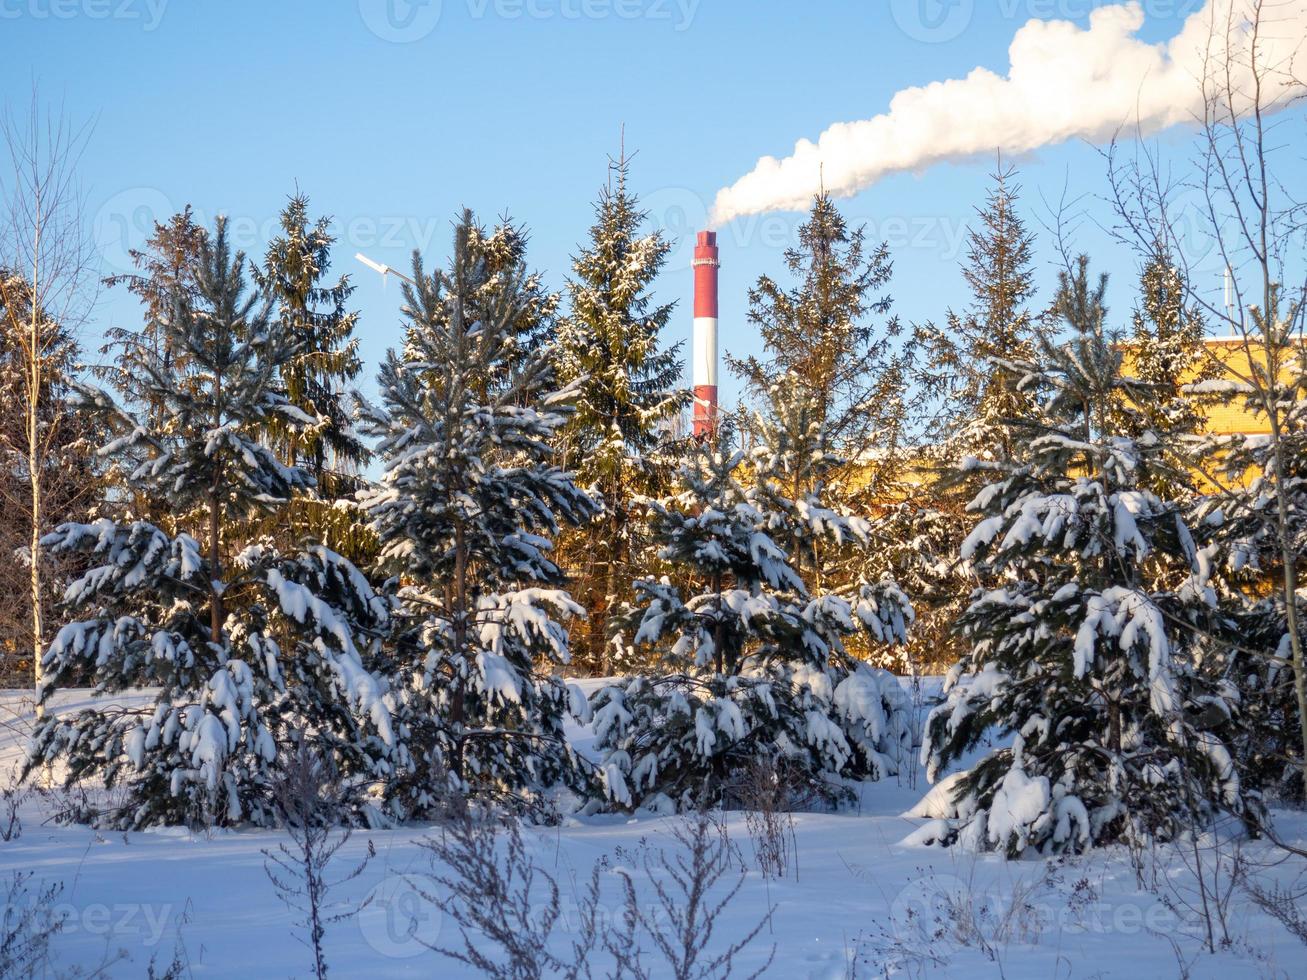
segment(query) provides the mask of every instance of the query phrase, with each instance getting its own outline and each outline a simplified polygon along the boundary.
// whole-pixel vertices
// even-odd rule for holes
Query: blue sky
[[[434,264],[447,255],[450,218],[464,204],[487,220],[505,210],[532,230],[531,261],[560,289],[624,124],[634,181],[655,222],[679,238],[700,227],[716,191],[750,170],[761,154],[785,155],[799,137],[814,137],[832,123],[881,113],[895,91],[985,66],[1003,73],[1012,34],[1030,17],[1088,21],[1092,0],[816,0],[788,3],[705,0],[376,0],[192,0],[0,0],[0,91],[22,103],[35,79],[45,100],[63,100],[71,117],[95,120],[81,172],[104,272],[122,271],[126,248],[142,242],[152,222],[189,202],[204,219],[227,213],[240,243],[259,256],[288,194],[298,187],[339,224],[336,267],[354,277],[367,372],[399,336],[398,293],[351,259],[357,250],[404,269],[415,246]],[[972,208],[985,193],[992,158],[890,177],[842,203],[846,213],[893,247],[895,309],[905,320],[941,319],[947,307],[967,300],[957,268]],[[1072,142],[1019,159],[1027,218],[1038,229],[1042,196],[1055,202],[1068,184],[1090,212],[1075,241],[1114,276],[1113,319],[1124,324],[1133,300],[1133,261],[1093,223],[1106,220],[1103,162],[1094,147]],[[722,229],[721,344],[739,354],[758,347],[745,321],[747,287],[762,272],[776,273],[799,216],[783,213],[740,219]],[[680,240],[656,293],[679,304],[669,340],[688,339],[691,322],[689,244]],[[100,295],[86,346],[107,326],[136,324],[137,304],[121,290]],[[1156,41],[1174,34],[1195,0],[1152,0],[1142,37]],[[1056,272],[1046,233],[1039,254],[1040,298],[1047,299]],[[1180,136],[1160,138],[1183,154]],[[724,401],[738,390],[724,375]]]

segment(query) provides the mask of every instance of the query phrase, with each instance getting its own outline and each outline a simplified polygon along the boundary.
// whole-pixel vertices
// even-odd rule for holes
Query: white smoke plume
[[[1169,42],[1149,44],[1136,37],[1145,21],[1144,10],[1137,1],[1094,9],[1086,29],[1068,21],[1029,20],[1012,38],[1007,76],[977,67],[966,76],[902,90],[892,98],[887,112],[868,119],[831,125],[815,142],[802,138],[787,158],[761,157],[751,172],[717,193],[713,213],[715,226],[747,214],[806,208],[821,184],[835,197],[850,196],[892,173],[921,170],[938,162],[957,161],[1000,150],[1019,153],[1077,138],[1103,143],[1124,127],[1145,136],[1202,117],[1202,80],[1209,57],[1223,62],[1227,41],[1234,61],[1247,76],[1250,45],[1247,16],[1253,0],[1206,0]],[[1271,0],[1264,5],[1257,51],[1259,64],[1276,67],[1279,85],[1291,65],[1301,79],[1307,58],[1307,0]]]

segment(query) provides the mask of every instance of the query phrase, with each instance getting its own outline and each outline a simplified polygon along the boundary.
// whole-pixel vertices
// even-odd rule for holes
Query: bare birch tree
[[[0,125],[10,164],[0,175],[0,265],[12,273],[1,278],[6,329],[17,349],[22,378],[15,391],[23,422],[21,453],[28,483],[30,530],[28,550],[34,680],[39,688],[45,631],[44,613],[46,586],[39,542],[45,529],[46,459],[59,436],[60,414],[47,412],[52,362],[62,356],[60,342],[86,319],[95,282],[91,245],[85,230],[84,201],[75,173],[90,130],[72,124],[63,110],[44,109],[34,87],[28,107],[21,111],[6,111]]]
[[[1192,174],[1177,179],[1154,150],[1144,145],[1133,160],[1123,159],[1117,143],[1108,154],[1113,200],[1122,236],[1145,251],[1166,248],[1183,271],[1189,302],[1208,322],[1224,329],[1238,353],[1215,364],[1228,380],[1226,396],[1239,399],[1269,429],[1266,440],[1254,446],[1241,436],[1211,438],[1202,475],[1229,501],[1240,498],[1239,477],[1252,473],[1260,501],[1246,517],[1262,522],[1269,578],[1284,610],[1284,648],[1262,654],[1290,670],[1298,718],[1298,766],[1307,792],[1307,661],[1304,657],[1300,563],[1307,532],[1301,511],[1303,488],[1299,458],[1307,446],[1307,204],[1295,198],[1289,171],[1296,176],[1302,161],[1289,149],[1286,128],[1303,125],[1307,42],[1284,14],[1295,0],[1227,0],[1213,5],[1202,63],[1197,156]],[[1202,283],[1215,283],[1224,272],[1225,289],[1205,289]]]

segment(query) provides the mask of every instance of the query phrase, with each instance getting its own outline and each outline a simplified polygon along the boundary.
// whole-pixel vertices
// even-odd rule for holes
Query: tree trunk
[[[601,676],[612,676],[613,668],[609,639],[609,622],[613,607],[616,602],[620,586],[620,572],[625,560],[625,551],[623,533],[625,526],[625,515],[620,495],[623,491],[620,482],[614,491],[612,516],[609,526],[608,556],[602,614],[598,619],[599,634],[597,638],[599,671]]]
[[[211,582],[210,587],[210,620],[211,640],[215,645],[222,646],[221,629],[225,618],[221,588],[221,558],[220,551],[221,517],[218,488],[218,480],[216,476],[210,492],[209,507],[209,553]]]
[[[1298,623],[1297,593],[1298,581],[1295,555],[1290,537],[1290,521],[1284,485],[1283,449],[1278,414],[1271,415],[1274,444],[1272,458],[1276,484],[1277,522],[1277,534],[1283,568],[1283,582],[1286,610],[1286,623],[1290,644],[1295,696],[1299,714],[1300,766],[1304,792],[1307,792],[1307,671]]]
[[[32,630],[34,685],[37,699],[36,716],[39,720],[45,713],[40,701],[40,690],[44,678],[42,665],[44,628],[42,604],[43,597],[40,544],[42,517],[42,469],[39,408],[42,374],[39,309],[37,287],[39,266],[33,266],[31,304],[27,423],[29,480],[31,492],[30,583],[32,607]],[[39,230],[37,239],[39,255]]]
[[[467,597],[467,548],[464,530],[460,522],[455,528],[455,556],[453,610],[454,641],[458,659],[465,659],[467,655],[468,624]],[[461,730],[466,715],[463,682],[461,677],[456,674],[451,677],[452,694],[451,699],[451,722],[458,730],[451,767],[456,779],[462,784],[464,766],[463,762],[464,734]]]
[[[714,626],[713,636],[715,660],[718,674],[735,673],[735,656],[727,657],[725,649],[725,634],[723,584],[720,572],[714,575],[712,586],[715,593],[715,606],[716,620]]]

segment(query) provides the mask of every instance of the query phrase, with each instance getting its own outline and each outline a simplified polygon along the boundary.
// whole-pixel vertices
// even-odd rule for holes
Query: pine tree
[[[322,217],[310,225],[307,196],[296,194],[280,215],[281,234],[268,245],[262,270],[254,270],[260,285],[276,305],[276,328],[288,335],[296,351],[279,369],[287,400],[305,415],[316,420],[312,426],[290,427],[274,423],[273,437],[288,465],[306,464],[321,489],[337,475],[335,471],[348,473],[367,463],[369,451],[352,430],[343,388],[357,377],[362,367],[358,354],[358,339],[352,336],[359,316],[345,308],[354,289],[346,275],[331,283],[326,281],[334,237],[330,232],[330,218]]]
[[[961,272],[972,294],[971,307],[962,313],[949,311],[945,333],[927,329],[921,333],[930,352],[932,380],[948,395],[933,433],[945,459],[954,462],[967,455],[990,459],[1010,459],[1016,444],[1010,421],[1031,414],[1030,393],[1019,388],[1020,377],[1006,362],[1029,359],[1033,351],[1034,322],[1027,306],[1035,291],[1031,264],[1034,239],[1019,215],[1016,169],[998,165],[984,206],[976,209],[978,223],[969,230],[967,258]]]
[[[1129,373],[1141,382],[1143,397],[1130,403],[1130,411],[1118,421],[1129,434],[1137,436],[1149,429],[1164,442],[1173,464],[1166,468],[1173,482],[1168,486],[1154,488],[1164,495],[1175,497],[1195,493],[1193,460],[1214,399],[1209,395],[1199,393],[1204,384],[1221,376],[1220,364],[1205,349],[1205,321],[1197,307],[1187,304],[1188,285],[1165,243],[1158,242],[1141,270],[1139,282],[1140,295],[1127,348]]]
[[[166,823],[272,823],[270,768],[285,745],[308,739],[348,779],[367,783],[385,773],[394,743],[383,682],[364,667],[368,638],[385,630],[390,608],[348,561],[320,546],[284,556],[270,542],[241,538],[251,519],[285,506],[292,492],[312,486],[309,473],[282,463],[259,439],[275,414],[291,425],[313,423],[281,394],[277,370],[297,349],[271,323],[269,304],[245,286],[245,256],[231,253],[223,219],[197,250],[194,303],[176,303],[158,324],[159,345],[139,339],[129,368],[119,368],[119,392],[141,396],[137,411],[121,406],[103,389],[82,388],[83,405],[117,432],[100,454],[121,460],[129,487],[173,507],[180,530],[174,535],[133,516],[62,525],[42,541],[56,555],[76,556],[91,566],[65,590],[66,619],[45,655],[44,702],[60,687],[91,684],[102,694],[157,687],[154,705],[140,710],[99,707],[48,718],[37,727],[29,768],[65,758],[70,782],[92,773],[128,791],[125,807],[83,815],[121,828]]]
[[[471,307],[465,317],[471,322],[485,319],[506,288],[516,288],[520,294],[519,308],[509,328],[510,335],[496,363],[494,376],[489,379],[489,391],[511,386],[524,366],[535,364],[538,360],[537,350],[550,343],[557,329],[557,312],[561,296],[544,288],[542,276],[537,271],[526,272],[526,251],[529,240],[526,229],[505,216],[489,231],[475,224],[471,227],[467,243],[469,274],[478,277],[467,286]]]
[[[647,216],[628,187],[629,161],[624,154],[610,168],[610,183],[601,191],[588,241],[574,261],[574,277],[568,283],[570,309],[559,328],[553,354],[562,383],[579,382],[575,411],[561,439],[565,465],[577,473],[580,484],[597,488],[605,507],[603,518],[569,540],[579,595],[590,614],[590,631],[578,651],[603,674],[611,669],[609,607],[628,591],[642,546],[629,506],[633,496],[661,492],[666,486],[666,452],[673,422],[688,401],[688,394],[677,387],[681,374],[679,344],[665,349],[660,343],[674,306],[656,303],[648,290],[660,272],[670,246],[658,231],[641,234]]]
[[[165,348],[167,338],[166,321],[176,319],[196,302],[198,285],[196,280],[200,250],[206,238],[205,229],[194,221],[191,206],[187,206],[164,223],[156,221],[152,235],[141,249],[132,249],[129,254],[138,272],[107,277],[104,284],[111,287],[123,285],[140,300],[144,308],[144,322],[140,331],[114,327],[107,330],[108,343],[102,353],[117,349],[119,366],[129,369],[117,374],[116,381],[131,386],[136,375],[129,366],[143,350],[152,358],[161,359],[167,368],[180,352]],[[142,392],[126,387],[124,393],[139,403]],[[161,405],[150,405],[151,420],[157,423]]]
[[[963,543],[962,556],[979,561],[985,574],[1002,577],[994,588],[977,590],[957,626],[970,651],[948,676],[946,701],[929,716],[923,755],[930,780],[995,728],[1015,736],[1011,746],[993,750],[951,786],[951,816],[925,831],[932,839],[1016,854],[1076,851],[1112,841],[1170,840],[1227,807],[1255,823],[1261,808],[1256,788],[1242,782],[1230,754],[1243,712],[1238,690],[1224,677],[1230,645],[1229,627],[1211,580],[1211,550],[1199,550],[1184,520],[1182,504],[1150,491],[1153,469],[1166,465],[1161,441],[1151,430],[1132,438],[1116,421],[1143,392],[1140,383],[1121,375],[1121,352],[1105,334],[1104,278],[1093,284],[1084,258],[1062,280],[1054,308],[1070,327],[1071,337],[1060,346],[1040,336],[1034,358],[1021,365],[1022,385],[1040,396],[1039,412],[1021,421],[1028,436],[1012,461],[967,461],[966,467],[991,479],[970,505],[983,518]],[[1158,567],[1169,568],[1181,584],[1171,590],[1158,587]]]
[[[1186,304],[1189,286],[1166,246],[1159,242],[1140,273],[1140,304],[1134,314],[1130,372],[1148,387],[1149,397],[1137,407],[1157,432],[1168,435],[1173,433],[1192,434],[1201,429],[1207,413],[1193,392],[1185,390],[1187,386],[1217,377],[1220,368],[1207,357],[1204,344],[1206,329],[1201,311]]]
[[[347,276],[328,280],[333,239],[327,216],[310,222],[307,196],[296,194],[280,214],[280,234],[267,245],[262,268],[251,269],[260,287],[273,304],[275,329],[284,333],[296,352],[279,368],[280,383],[289,403],[314,422],[289,426],[278,416],[272,417],[264,438],[288,465],[302,465],[314,476],[314,489],[295,494],[291,505],[264,529],[278,541],[292,543],[311,536],[362,565],[374,559],[376,542],[368,533],[354,497],[362,484],[360,473],[371,453],[352,427],[349,399],[350,385],[362,369],[355,332],[359,314],[346,308],[354,289]]]
[[[401,357],[391,352],[378,377],[384,407],[366,406],[366,429],[381,440],[378,451],[384,467],[378,488],[364,500],[380,543],[380,568],[399,581],[400,625],[387,649],[397,681],[399,720],[408,758],[388,788],[391,807],[405,817],[438,811],[443,780],[450,779],[461,790],[539,806],[539,793],[563,782],[579,783],[579,769],[563,737],[564,717],[583,703],[555,674],[542,671],[568,662],[569,646],[564,621],[583,612],[560,585],[564,576],[549,554],[560,523],[577,524],[594,517],[599,507],[555,461],[550,443],[567,416],[563,403],[575,392],[558,390],[546,350],[521,348],[519,326],[537,301],[520,259],[490,275],[483,231],[466,211],[456,225],[450,267],[427,274],[415,254],[412,281],[404,287],[405,346]]]
[[[961,653],[950,632],[976,582],[974,567],[955,560],[957,549],[974,522],[964,506],[978,488],[971,479],[956,483],[958,461],[970,455],[982,459],[1010,459],[1018,438],[1011,421],[1031,414],[1031,394],[1018,388],[1020,377],[1008,362],[1031,357],[1035,325],[1028,306],[1035,290],[1031,265],[1034,240],[1020,216],[1016,170],[999,162],[985,201],[968,232],[968,249],[961,273],[973,297],[967,310],[948,312],[946,331],[928,325],[915,331],[927,359],[921,383],[932,390],[938,406],[926,430],[931,443],[920,448],[913,462],[923,482],[881,518],[880,536],[890,544],[872,553],[865,574],[894,576],[912,593],[918,616],[909,645],[903,650],[913,671],[923,664],[948,664]]]
[[[801,386],[813,403],[816,419],[831,447],[850,467],[859,469],[859,482],[878,495],[899,479],[900,450],[909,415],[911,349],[895,316],[878,325],[877,318],[888,316],[893,301],[885,291],[893,271],[886,244],[867,251],[864,228],[851,229],[824,191],[816,197],[806,222],[799,228],[799,246],[785,252],[785,265],[797,283],[786,288],[764,274],[749,292],[749,322],[759,329],[767,356],[727,360],[763,404],[776,378],[788,377]]]
[[[803,576],[803,555],[819,541],[865,540],[866,522],[834,512],[810,497],[788,500],[778,489],[789,483],[790,446],[774,438],[752,463],[760,479],[745,487],[746,455],[733,447],[730,427],[724,424],[715,439],[699,444],[679,474],[679,491],[665,501],[649,503],[651,530],[665,560],[688,585],[684,589],[665,577],[636,582],[637,600],[625,617],[626,634],[634,644],[651,646],[660,654],[651,673],[602,690],[594,698],[594,724],[605,799],[621,807],[665,810],[730,802],[748,764],[770,762],[799,796],[835,800],[847,795],[845,780],[892,775],[911,746],[902,693],[894,677],[853,661],[844,650],[844,639],[865,630],[882,643],[902,642],[912,613],[906,599],[891,582],[862,585],[849,596],[812,588]],[[777,415],[811,417],[811,405],[801,388],[773,389]],[[764,439],[786,430],[783,425],[764,429]]]

